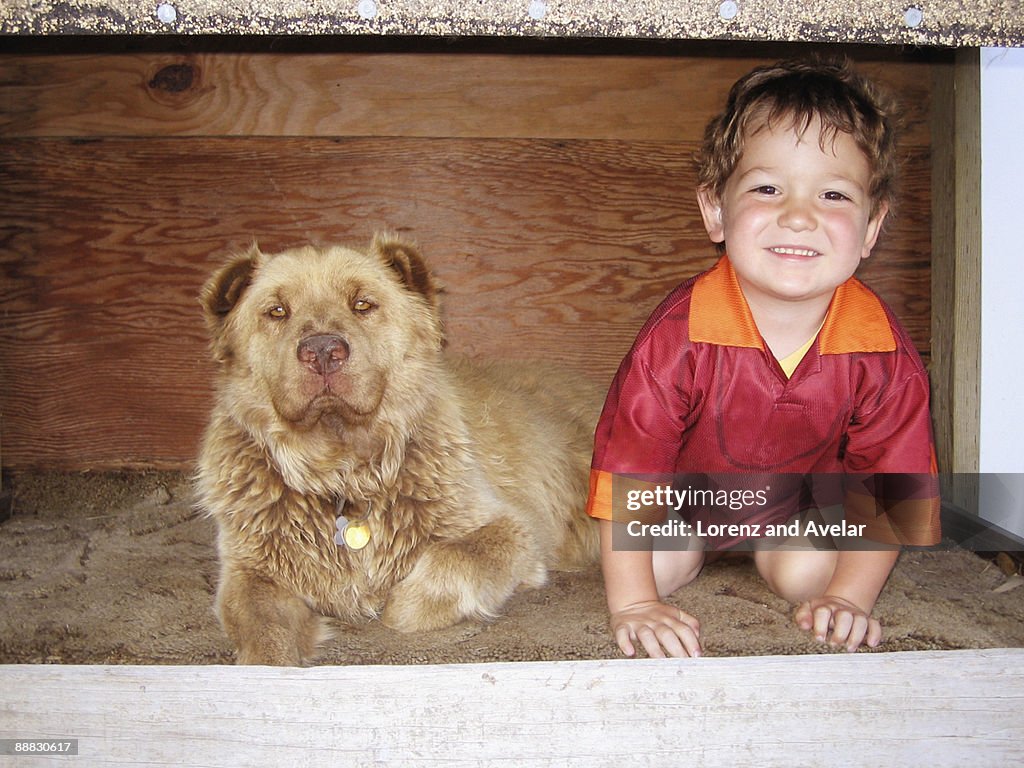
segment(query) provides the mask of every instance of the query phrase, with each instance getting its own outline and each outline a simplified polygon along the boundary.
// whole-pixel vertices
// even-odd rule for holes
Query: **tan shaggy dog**
[[[378,235],[368,250],[304,247],[269,256],[254,248],[218,269],[203,289],[202,301],[219,369],[215,404],[202,447],[198,478],[200,503],[218,523],[221,576],[215,605],[241,663],[297,665],[311,658],[325,635],[325,615],[349,620],[376,617],[400,631],[426,630],[495,616],[517,587],[543,585],[548,569],[573,569],[598,558],[596,528],[584,513],[588,466],[601,393],[573,382],[577,377],[542,372],[530,366],[483,366],[452,362],[444,353],[437,289],[415,248],[392,237]]]

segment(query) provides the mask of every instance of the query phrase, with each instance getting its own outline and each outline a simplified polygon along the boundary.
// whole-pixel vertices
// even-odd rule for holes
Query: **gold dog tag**
[[[366,546],[370,538],[370,530],[368,525],[364,520],[350,521],[343,532],[343,536],[345,543],[350,549],[357,550],[361,549]]]
[[[364,517],[351,520],[342,513],[345,503],[338,503],[338,515],[336,519],[336,532],[333,538],[337,546],[345,546],[353,550],[360,550],[366,546],[370,538],[370,528],[366,518],[369,514],[369,507]]]

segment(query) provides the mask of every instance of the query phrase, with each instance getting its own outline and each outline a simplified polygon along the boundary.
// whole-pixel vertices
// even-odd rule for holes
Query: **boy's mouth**
[[[809,258],[822,255],[818,251],[811,249],[791,247],[773,247],[768,250],[779,256],[805,257]]]

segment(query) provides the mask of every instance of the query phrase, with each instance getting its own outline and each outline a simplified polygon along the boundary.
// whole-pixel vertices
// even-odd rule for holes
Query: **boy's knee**
[[[776,550],[755,552],[755,562],[759,572],[773,592],[790,602],[802,602],[822,595],[834,574],[837,556],[835,552],[823,551],[784,551]]]
[[[681,587],[692,582],[699,575],[704,563],[704,551],[666,551],[656,550],[653,554],[652,561],[653,569],[657,590],[660,597],[667,597]]]

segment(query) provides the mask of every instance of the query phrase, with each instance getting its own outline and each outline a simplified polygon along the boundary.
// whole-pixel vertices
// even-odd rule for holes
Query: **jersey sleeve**
[[[929,406],[929,386],[927,376],[914,350],[904,349],[896,354],[904,357],[877,387],[869,388],[866,398],[856,408],[853,423],[849,426],[843,459],[847,479],[847,518],[850,523],[865,525],[864,536],[870,540],[891,544],[926,546],[938,543],[940,536],[940,504],[937,472]]]
[[[675,471],[685,417],[688,411],[689,349],[684,311],[678,307],[674,312],[659,315],[655,322],[649,321],[621,365],[611,385],[596,429],[587,512],[594,517],[613,520],[614,498],[623,493],[626,487],[648,487]]]

